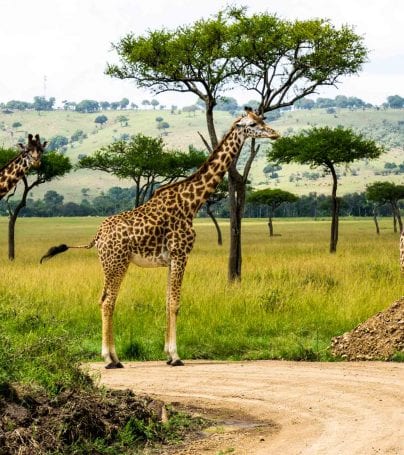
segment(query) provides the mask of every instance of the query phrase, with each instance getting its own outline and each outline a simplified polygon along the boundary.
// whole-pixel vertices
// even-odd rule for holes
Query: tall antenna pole
[[[46,100],[46,96],[47,82],[47,77],[48,76],[44,75],[43,82],[43,95]]]

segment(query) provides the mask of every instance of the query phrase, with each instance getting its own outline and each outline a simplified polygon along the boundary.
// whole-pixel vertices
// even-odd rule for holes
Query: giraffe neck
[[[218,185],[223,179],[225,174],[228,170],[234,160],[238,155],[244,143],[245,139],[243,132],[234,128],[229,132],[203,165],[192,175],[183,181],[178,183],[179,198],[188,203],[189,209],[194,215],[215,190]]]
[[[0,199],[4,197],[23,177],[31,166],[32,161],[30,156],[27,152],[22,152],[4,167],[0,171]]]

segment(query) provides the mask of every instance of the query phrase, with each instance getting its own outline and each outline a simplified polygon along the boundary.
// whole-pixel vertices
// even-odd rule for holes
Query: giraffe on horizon
[[[0,201],[11,190],[15,187],[18,183],[27,173],[31,167],[39,167],[41,163],[41,157],[44,150],[46,148],[47,142],[41,143],[39,135],[37,133],[34,139],[32,134],[28,134],[28,141],[27,145],[20,143],[18,145],[21,151],[18,155],[8,162],[4,167],[0,169]]]

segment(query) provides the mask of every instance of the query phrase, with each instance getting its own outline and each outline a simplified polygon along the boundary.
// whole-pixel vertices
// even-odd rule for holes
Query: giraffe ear
[[[29,145],[31,142],[32,144],[33,136],[32,134],[28,134],[28,141]]]
[[[36,133],[35,138],[38,143],[40,143],[40,138],[39,134],[37,134]]]
[[[42,145],[42,148],[45,149],[47,147],[48,143],[47,141],[44,141]]]

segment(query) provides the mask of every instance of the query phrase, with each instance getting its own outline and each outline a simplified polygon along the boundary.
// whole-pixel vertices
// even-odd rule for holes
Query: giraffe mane
[[[166,189],[174,186],[180,183],[186,182],[191,180],[197,176],[204,173],[205,169],[210,163],[210,159],[216,150],[218,150],[233,131],[236,124],[241,118],[241,116],[234,121],[232,126],[228,132],[223,136],[221,140],[215,148],[211,153],[207,160],[198,168],[196,172],[185,178],[179,181],[174,182],[166,184],[160,187],[155,190],[152,197],[157,194]]]

